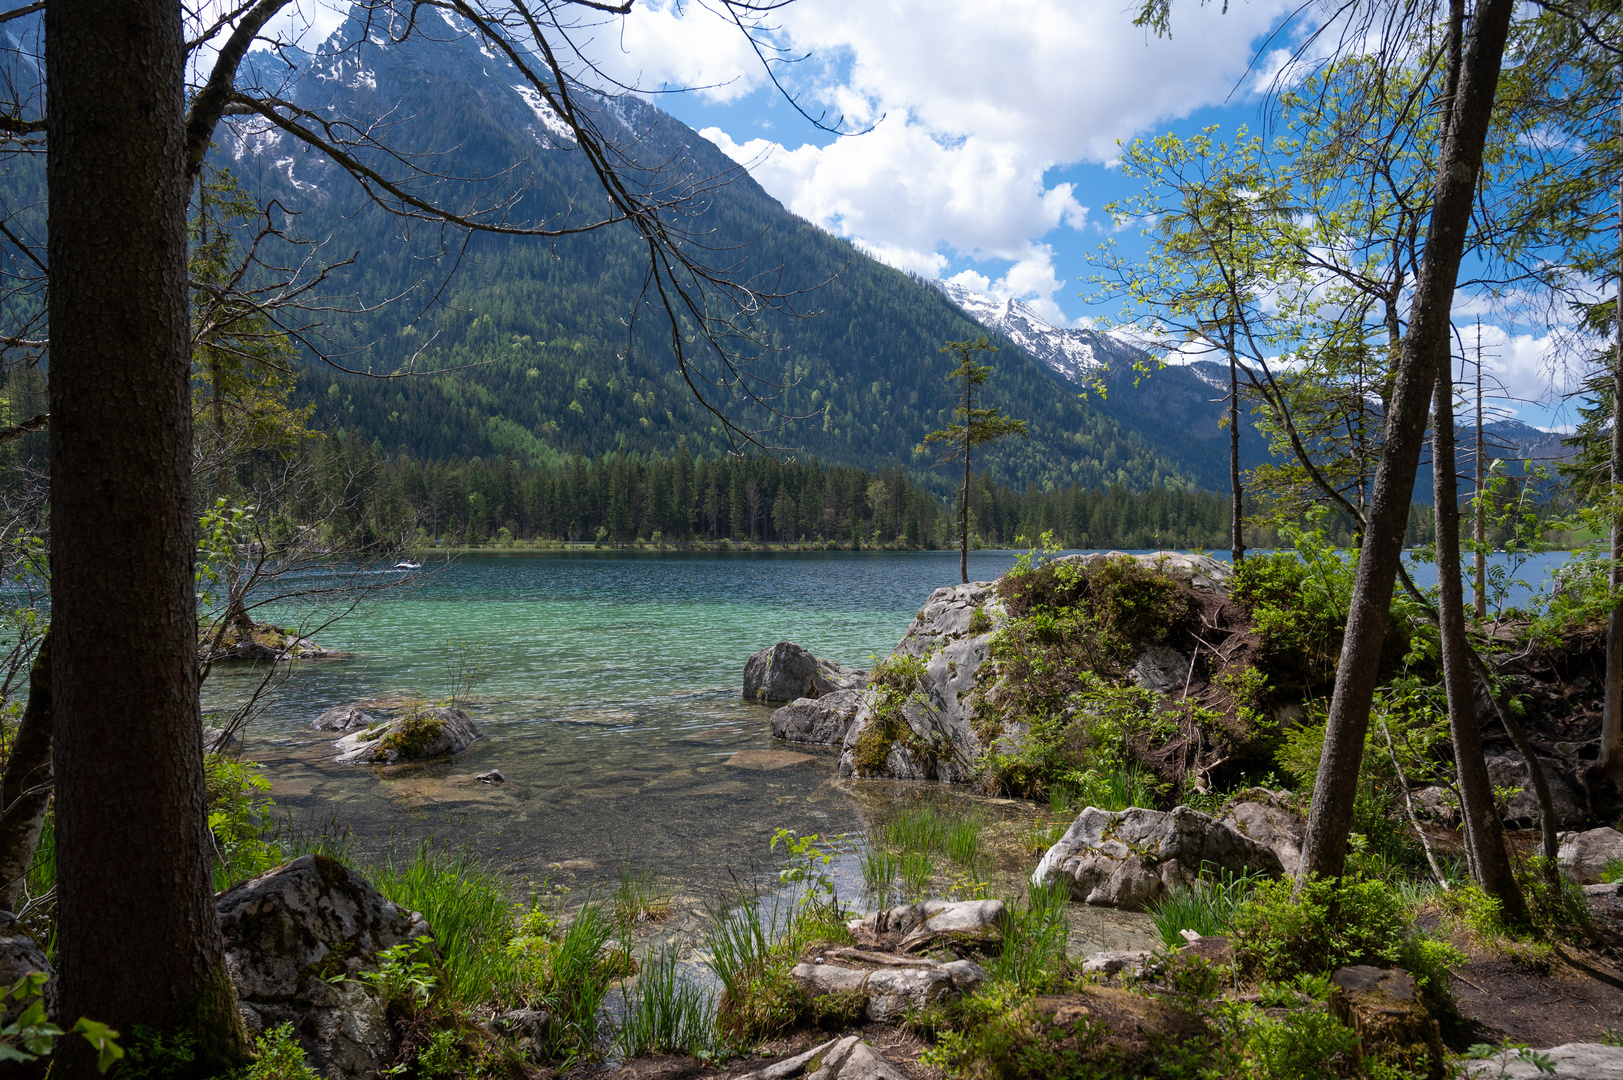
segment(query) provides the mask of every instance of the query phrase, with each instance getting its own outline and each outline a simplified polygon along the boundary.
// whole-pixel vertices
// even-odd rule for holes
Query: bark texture
[[[51,338],[52,674],[58,845],[60,1015],[99,1019],[128,1034],[138,1023],[162,1032],[195,1032],[199,1075],[211,1075],[245,1058],[245,1035],[224,973],[221,937],[211,899],[196,661],[189,382],[182,8],[171,0],[48,0],[45,10]],[[53,1075],[74,1080],[97,1075],[85,1040],[63,1039]]]
[[[14,739],[4,775],[0,780],[0,908],[14,913],[38,842],[51,795],[52,763],[52,714],[50,636],[48,632],[37,652],[30,670],[29,696]]]
[[[1460,515],[1458,502],[1451,366],[1446,360],[1438,368],[1434,400],[1433,476],[1439,594],[1438,616],[1445,690],[1466,835],[1473,869],[1484,892],[1499,900],[1503,915],[1515,926],[1525,923],[1525,907],[1508,858],[1483,751],[1466,634],[1460,551]]]
[[[1358,776],[1419,457],[1438,368],[1448,357],[1450,307],[1467,232],[1514,0],[1481,0],[1472,21],[1446,139],[1440,159],[1423,257],[1417,276],[1410,325],[1395,374],[1382,457],[1376,472],[1367,532],[1361,552],[1303,851],[1300,874],[1339,877],[1344,869]]]

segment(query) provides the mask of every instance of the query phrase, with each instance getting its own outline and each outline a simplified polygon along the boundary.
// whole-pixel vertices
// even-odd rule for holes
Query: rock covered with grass
[[[203,634],[200,641],[200,652],[208,662],[276,662],[333,657],[340,655],[336,650],[329,650],[289,629],[266,623],[251,622],[212,628]]]
[[[1002,608],[989,581],[935,590],[915,618],[894,652],[871,674],[868,691],[845,735],[839,769],[841,776],[965,782],[973,778],[976,763],[984,748],[974,729],[971,695],[989,658],[992,638],[1003,622]]]
[[[746,700],[764,702],[791,702],[801,698],[816,698],[839,690],[858,689],[866,682],[867,673],[819,658],[800,645],[786,641],[758,651],[750,656],[745,666],[742,693]]]
[[[468,714],[459,708],[420,705],[411,708],[397,719],[376,723],[370,727],[354,731],[333,743],[338,752],[335,760],[340,763],[385,765],[449,757],[464,751],[483,736]]]
[[[1464,1077],[1485,1080],[1623,1080],[1623,1047],[1594,1043],[1572,1043],[1535,1051],[1511,1049],[1494,1054],[1483,1060],[1462,1062]]]
[[[360,1080],[392,1065],[400,1040],[388,1017],[385,996],[366,976],[377,971],[384,951],[426,937],[430,930],[421,915],[397,907],[357,874],[327,856],[308,855],[221,892],[215,901],[225,943],[225,966],[237,989],[239,1008],[250,1033],[259,1035],[285,1022],[293,1022],[297,1038],[322,1075],[334,1080]]]
[[[1186,806],[1166,812],[1137,808],[1114,812],[1088,807],[1042,858],[1031,879],[1036,886],[1065,882],[1073,899],[1096,905],[1141,912],[1167,894],[1195,887],[1204,874],[1258,875],[1278,877],[1283,869],[1276,853],[1233,828]]]

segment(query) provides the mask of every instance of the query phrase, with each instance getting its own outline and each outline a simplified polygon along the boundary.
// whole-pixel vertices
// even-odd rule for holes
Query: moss
[[[859,735],[853,747],[853,765],[860,776],[880,776],[889,774],[888,761],[892,747],[899,743],[912,752],[927,754],[929,749],[917,739],[903,712],[908,703],[923,702],[921,687],[926,674],[925,660],[898,652],[885,659],[870,676],[869,686],[877,691],[870,722]]]
[[[244,1065],[252,1059],[251,1043],[238,1007],[235,987],[221,962],[211,969],[198,993],[187,1010],[190,1020],[186,1025],[195,1035],[196,1076],[213,1076]]]
[[[433,741],[438,738],[444,728],[444,722],[436,713],[424,708],[414,708],[408,712],[383,739],[374,756],[379,760],[385,760],[392,749],[402,758],[414,758],[422,755]]]
[[[804,1011],[805,1018],[820,1028],[840,1030],[849,1028],[861,1022],[866,1010],[868,995],[863,989],[833,992],[811,998]],[[808,1075],[813,1071],[808,1066]]]
[[[992,629],[993,623],[983,608],[976,608],[970,618],[968,625],[968,632],[973,635],[984,634]]]

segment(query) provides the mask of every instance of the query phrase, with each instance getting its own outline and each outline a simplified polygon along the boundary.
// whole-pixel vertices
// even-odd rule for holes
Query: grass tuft
[[[673,954],[662,950],[657,957],[646,960],[636,986],[626,993],[626,1014],[617,1039],[620,1050],[626,1059],[654,1052],[678,1053],[699,1056],[712,1053],[715,1043],[715,1005],[712,995],[699,986],[682,978]]]

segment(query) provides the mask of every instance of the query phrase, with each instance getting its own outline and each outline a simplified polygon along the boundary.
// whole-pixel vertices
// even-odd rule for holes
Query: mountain
[[[1223,423],[1227,413],[1228,377],[1227,366],[1209,361],[1158,364],[1141,349],[1113,335],[1085,327],[1055,327],[1024,302],[1013,298],[1001,302],[955,282],[939,281],[932,284],[980,325],[1019,347],[1091,399],[1094,409],[1168,458],[1179,461],[1209,490],[1228,490],[1229,435]],[[1247,468],[1269,458],[1267,443],[1242,412],[1241,466]]]
[[[475,234],[465,242],[372,205],[346,173],[280,131],[239,121],[217,135],[214,159],[259,195],[297,212],[296,227],[332,262],[357,252],[354,263],[336,269],[323,289],[353,311],[329,315],[310,341],[347,368],[389,374],[409,363],[433,375],[381,380],[338,371],[308,353],[305,383],[323,423],[344,426],[386,451],[424,458],[509,456],[550,462],[580,450],[668,454],[684,441],[693,454],[714,457],[731,449],[714,417],[697,405],[674,362],[662,313],[641,296],[647,254],[638,236],[623,224],[556,240]],[[947,297],[787,212],[715,146],[641,98],[588,99],[593,121],[654,181],[699,192],[682,223],[736,279],[767,277],[797,310],[766,312],[758,323],[767,348],[750,369],[771,406],[720,399],[785,453],[848,465],[901,464],[943,489],[951,482],[918,447],[925,433],[950,423],[956,402],[939,346],[983,332]],[[312,53],[254,54],[239,83],[291,100],[330,123],[377,125],[391,150],[448,177],[416,188],[460,205],[497,204],[512,221],[579,221],[604,202],[585,156],[500,52],[481,48],[454,16],[434,38],[395,43],[353,18]],[[1025,485],[1122,484],[1136,488],[1214,486],[1208,441],[1122,423],[1123,409],[1090,397],[1005,337],[987,402],[1030,422],[1030,440],[1008,440],[976,456],[1003,482]],[[367,164],[402,175],[400,163],[375,150]],[[695,373],[695,382],[720,374],[713,362]]]

